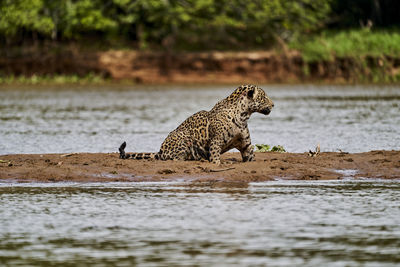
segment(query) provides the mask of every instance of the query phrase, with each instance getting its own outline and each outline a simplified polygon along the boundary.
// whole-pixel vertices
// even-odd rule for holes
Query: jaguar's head
[[[254,85],[242,85],[242,86],[238,88],[241,92],[242,97],[241,95],[242,102],[246,104],[247,111],[251,113],[256,112],[263,113],[261,114],[267,115],[269,114],[274,106],[274,104],[272,100],[268,97],[264,90]]]

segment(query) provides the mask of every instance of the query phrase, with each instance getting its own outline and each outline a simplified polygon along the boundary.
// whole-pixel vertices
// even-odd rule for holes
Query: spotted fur
[[[237,148],[241,153],[243,162],[254,160],[254,154],[247,123],[252,113],[257,112],[267,115],[270,113],[274,105],[272,101],[266,94],[264,90],[254,85],[242,85],[226,98],[220,101],[209,111],[201,111],[196,113],[188,118],[166,137],[158,153],[141,153],[125,154],[126,143],[124,142],[119,149],[120,153],[120,158],[169,160],[198,160],[205,159],[216,164],[220,164],[220,155],[233,148]]]

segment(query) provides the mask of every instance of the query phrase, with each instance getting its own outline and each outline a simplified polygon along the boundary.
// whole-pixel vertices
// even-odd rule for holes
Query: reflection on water
[[[127,141],[129,151],[158,151],[163,139],[187,117],[200,110],[209,110],[218,101],[233,91],[234,86],[200,86],[196,87],[182,86],[167,86],[159,87],[144,86],[125,88],[43,88],[39,90],[16,89],[0,89],[0,154],[19,153],[114,152],[123,140]],[[253,143],[281,144],[290,152],[303,152],[313,148],[320,142],[322,151],[335,151],[339,149],[351,152],[367,151],[375,149],[400,149],[400,87],[316,86],[269,86],[262,86],[274,101],[275,107],[269,116],[255,114],[250,120],[249,125]]]
[[[215,188],[162,183],[54,184],[0,184],[0,264],[13,265],[54,265],[58,264],[102,266],[106,265],[131,266],[135,264],[157,265],[216,266],[233,264],[243,266],[267,265],[272,266],[291,266],[295,265],[318,266],[356,266],[363,264],[370,266],[393,266],[400,261],[400,181],[293,182],[278,181],[251,185],[247,188]]]

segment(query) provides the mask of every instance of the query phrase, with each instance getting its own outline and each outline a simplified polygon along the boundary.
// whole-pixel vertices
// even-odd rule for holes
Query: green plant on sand
[[[258,152],[278,152],[282,153],[286,152],[286,151],[283,146],[280,145],[274,146],[271,147],[270,145],[266,144],[255,144],[255,151]]]

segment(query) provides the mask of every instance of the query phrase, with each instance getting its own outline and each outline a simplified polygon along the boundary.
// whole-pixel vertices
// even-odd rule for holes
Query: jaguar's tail
[[[123,142],[119,148],[119,153],[120,153],[119,157],[122,159],[134,159],[138,160],[145,159],[157,159],[157,153],[130,153],[132,154],[125,153],[126,143],[127,142]]]

